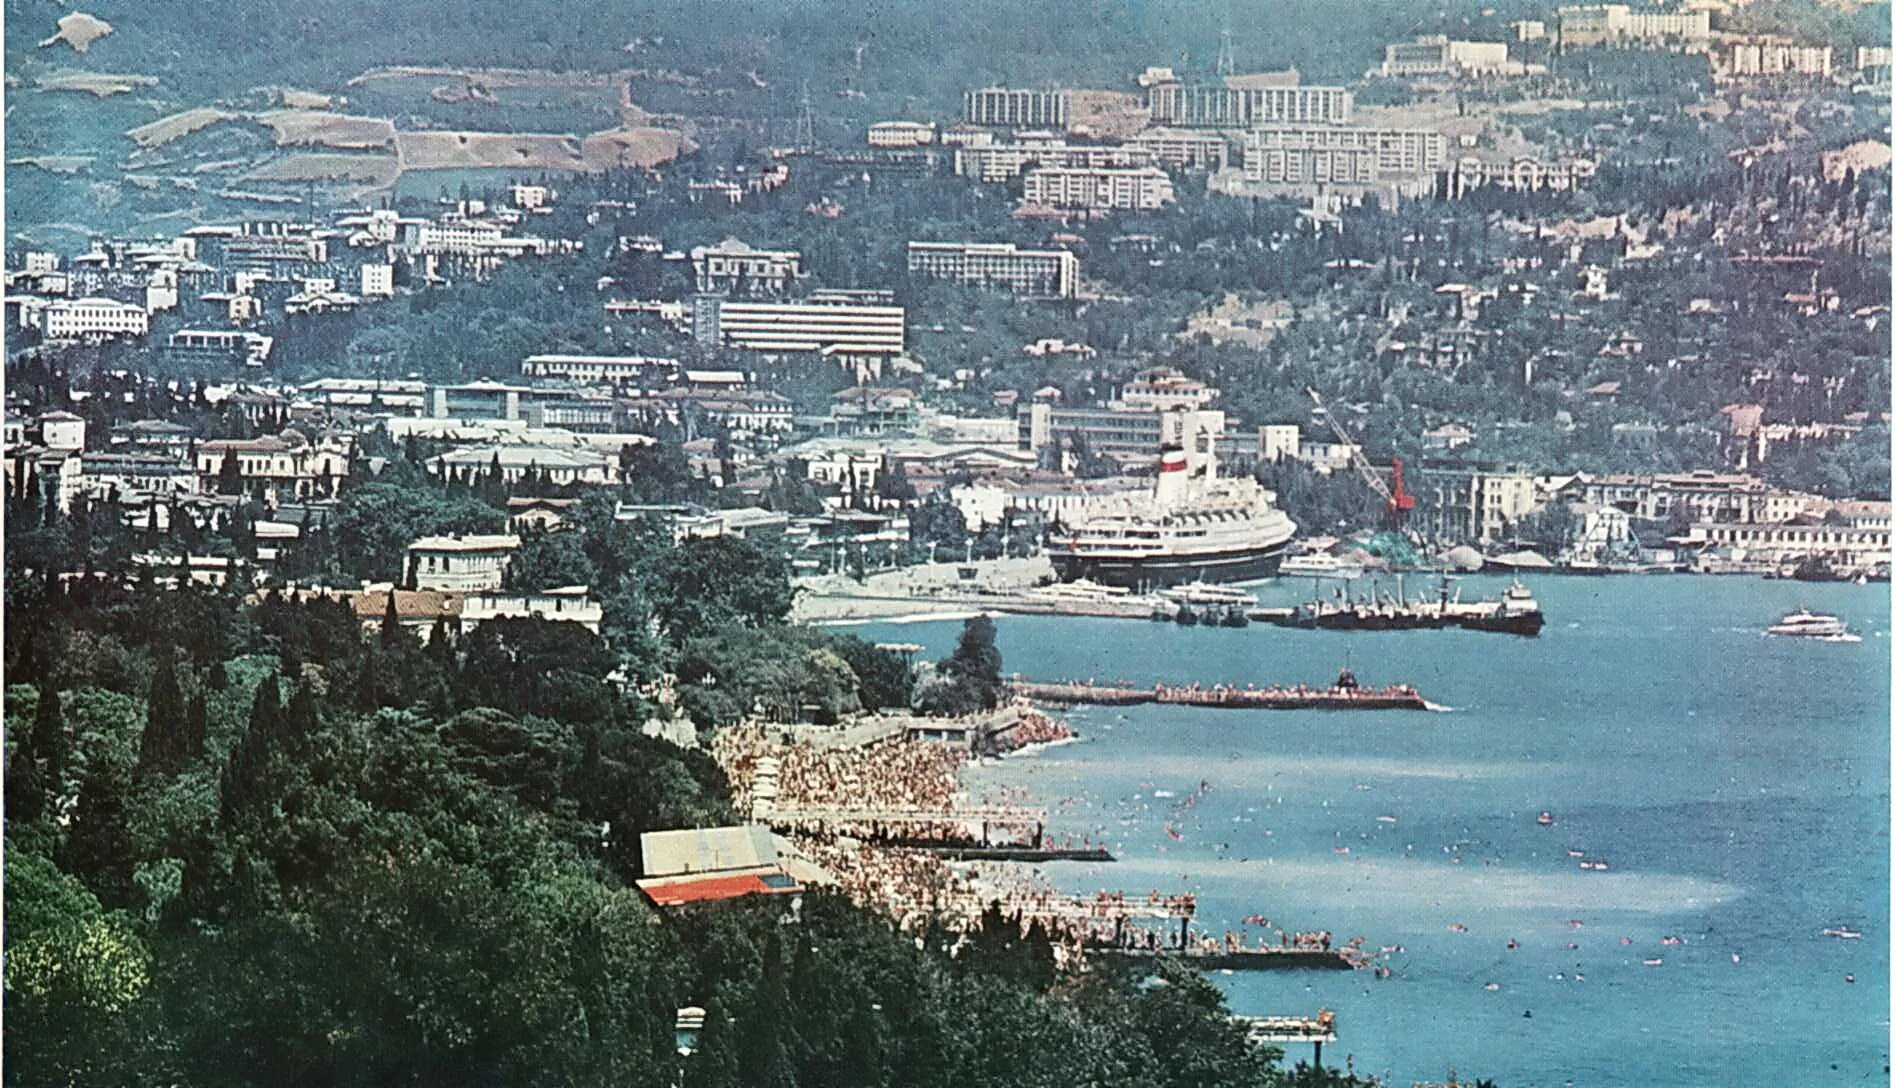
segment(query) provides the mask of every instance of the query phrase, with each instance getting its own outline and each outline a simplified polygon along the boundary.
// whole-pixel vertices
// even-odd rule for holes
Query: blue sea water
[[[1006,670],[1031,677],[1217,683],[1328,682],[1347,659],[1365,684],[1414,683],[1442,713],[1258,712],[1152,707],[1077,710],[1071,717],[1085,739],[973,771],[976,788],[1019,787],[1052,810],[1051,833],[1107,841],[1117,863],[1047,865],[1046,876],[1072,891],[1190,889],[1200,895],[1199,927],[1218,935],[1260,912],[1276,927],[1365,936],[1370,947],[1399,946],[1386,981],[1363,971],[1214,974],[1241,1014],[1337,1012],[1340,1040],[1323,1059],[1402,1084],[1457,1073],[1510,1085],[1864,1084],[1889,1082],[1890,600],[1888,588],[1684,577],[1539,578],[1532,585],[1550,621],[1538,639],[1454,631],[1362,633],[1206,628],[1123,620],[1011,617],[997,621]],[[1762,629],[1798,605],[1839,615],[1865,638],[1856,645],[1767,638]],[[865,638],[923,643],[932,657],[951,649],[959,622],[854,627]],[[1264,604],[1289,604],[1310,594],[1307,580],[1258,586]],[[1498,592],[1505,581],[1474,576],[1459,583],[1467,596]],[[1581,871],[1570,849],[1609,862],[1607,872]],[[1860,941],[1823,937],[1835,925],[1862,931]],[[1188,809],[1181,804],[1203,781],[1210,790]]]

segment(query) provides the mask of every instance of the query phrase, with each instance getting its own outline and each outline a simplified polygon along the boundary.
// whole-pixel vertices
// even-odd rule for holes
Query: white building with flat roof
[[[522,363],[522,373],[524,377],[565,380],[583,383],[606,384],[620,384],[665,377],[678,372],[680,365],[678,359],[637,355],[611,356],[552,354],[528,356]]]
[[[1072,298],[1077,291],[1078,257],[1067,250],[1024,250],[1011,243],[910,242],[907,246],[907,265],[910,278],[942,280],[980,288],[996,288],[1031,297]]]
[[[1709,11],[1703,10],[1677,12],[1635,9],[1623,3],[1560,7],[1557,11],[1557,29],[1559,44],[1562,49],[1581,48],[1599,45],[1653,45],[1678,44],[1688,49],[1703,48],[1710,38]]]
[[[1390,43],[1385,46],[1385,57],[1379,73],[1386,77],[1494,76],[1523,74],[1524,68],[1520,63],[1509,60],[1507,43],[1454,40],[1444,35],[1423,35],[1411,41]]]
[[[520,537],[508,534],[434,536],[417,539],[407,547],[405,582],[415,589],[431,589],[467,593],[500,590],[507,566],[520,545]]]
[[[1023,189],[1023,202],[1061,209],[1094,210],[1156,210],[1177,200],[1171,177],[1163,170],[1149,166],[1138,168],[1039,168],[1026,174]]]
[[[693,304],[693,337],[700,343],[768,353],[817,353],[847,356],[895,356],[905,351],[905,310],[902,306],[862,303],[840,296],[833,301],[815,297],[803,302],[748,302],[725,299],[714,295],[698,295]]]
[[[143,337],[149,333],[149,315],[143,307],[103,297],[87,297],[76,299],[58,299],[45,304],[41,317],[42,334],[50,340],[98,340],[122,337]]]
[[[988,87],[967,92],[965,96],[965,121],[976,125],[1000,127],[1027,127],[1065,129],[1070,115],[1070,93],[1062,89],[1040,90]]]
[[[898,149],[926,146],[935,143],[936,129],[935,124],[907,121],[886,121],[870,125],[867,134],[867,142],[870,147]]]

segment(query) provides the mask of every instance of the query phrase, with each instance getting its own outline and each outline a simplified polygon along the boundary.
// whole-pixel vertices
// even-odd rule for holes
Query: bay
[[[1118,863],[1047,865],[1047,877],[1068,890],[1194,890],[1202,931],[1263,933],[1242,920],[1261,913],[1277,928],[1363,936],[1395,972],[1213,974],[1237,1013],[1337,1014],[1341,1039],[1323,1058],[1402,1084],[1457,1073],[1510,1085],[1858,1084],[1888,1082],[1890,632],[1888,587],[1660,576],[1533,579],[1549,623],[1538,639],[1454,631],[1355,633],[1213,628],[1084,618],[1008,617],[996,621],[1007,671],[1038,679],[1327,684],[1347,661],[1365,684],[1414,683],[1441,713],[1252,712],[1150,706],[1073,712],[1083,741],[970,771],[973,789],[1017,788],[1051,809],[1050,834],[1107,842]],[[1799,605],[1841,616],[1864,641],[1833,644],[1765,637],[1762,629]],[[851,627],[870,640],[921,643],[932,658],[951,650],[959,622]],[[1267,606],[1308,598],[1310,582],[1288,579],[1253,587]],[[1498,593],[1507,580],[1475,575],[1457,583],[1465,597]],[[1570,850],[1608,862],[1606,871],[1582,871]],[[1860,941],[1822,936],[1836,925],[1863,932]]]

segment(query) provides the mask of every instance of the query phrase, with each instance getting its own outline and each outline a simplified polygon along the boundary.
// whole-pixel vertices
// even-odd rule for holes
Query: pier
[[[1015,679],[1010,690],[1032,701],[1062,705],[1126,706],[1151,703],[1208,708],[1282,710],[1311,709],[1340,710],[1427,710],[1428,703],[1415,688],[1404,684],[1375,689],[1360,687],[1346,672],[1333,687],[1318,689],[1305,686],[1266,688],[1198,685],[1138,687],[1127,684],[1101,684],[1093,682],[1043,682]]]
[[[1246,1027],[1247,1041],[1253,1045],[1266,1044],[1280,1045],[1306,1043],[1314,1046],[1312,1066],[1321,1067],[1322,1047],[1327,1043],[1333,1044],[1337,1041],[1334,1012],[1320,1010],[1316,1017],[1272,1016],[1247,1016],[1235,1015],[1231,1018]]]
[[[1228,949],[1222,946],[1214,949],[1191,947],[1150,948],[1088,945],[1088,952],[1132,958],[1173,960],[1200,970],[1221,970],[1244,971],[1291,969],[1349,970],[1359,966],[1346,947],[1334,949],[1250,947]]]

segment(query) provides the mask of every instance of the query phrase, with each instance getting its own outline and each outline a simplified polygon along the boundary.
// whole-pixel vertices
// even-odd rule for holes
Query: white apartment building
[[[459,619],[464,632],[488,620],[541,618],[554,622],[572,622],[595,634],[599,633],[603,617],[603,604],[591,596],[587,586],[572,586],[551,589],[538,593],[471,593],[461,599]]]
[[[527,377],[565,380],[589,384],[620,384],[643,381],[676,373],[680,365],[677,359],[636,355],[616,356],[542,354],[527,357],[522,364],[521,373]]]
[[[440,223],[425,223],[416,232],[415,251],[424,254],[471,256],[490,252],[503,240],[504,232],[499,224],[476,221],[455,221]]]
[[[805,276],[799,250],[777,251],[756,249],[735,238],[728,238],[716,245],[696,247],[689,252],[697,289],[701,292],[731,292],[746,295],[781,295],[796,281]]]
[[[1033,166],[1076,168],[1116,168],[1149,166],[1156,160],[1148,148],[1133,144],[1119,145],[1071,145],[1057,138],[1024,138],[1012,143],[996,143],[984,146],[959,148],[955,154],[956,175],[973,178],[984,183],[999,183],[1015,177]]]
[[[507,534],[423,537],[413,542],[407,548],[405,581],[414,588],[467,593],[493,591],[501,588],[505,570],[520,545],[520,538]]]
[[[1146,94],[1154,125],[1193,127],[1246,128],[1260,124],[1348,124],[1353,111],[1353,95],[1346,88],[1333,86],[1263,86],[1189,85],[1177,82],[1155,83]]]
[[[1379,73],[1387,77],[1480,76],[1517,75],[1523,70],[1519,63],[1510,61],[1506,43],[1453,40],[1444,35],[1425,35],[1408,42],[1389,43],[1385,47],[1385,57]]]
[[[967,92],[965,96],[965,118],[971,125],[1065,129],[1070,115],[1070,94],[1064,90],[1037,90],[990,87]]]
[[[848,296],[831,294],[800,302],[740,302],[702,294],[693,301],[693,336],[700,343],[771,353],[813,352],[844,356],[895,356],[905,351],[905,311],[902,306],[861,303]]]
[[[1676,12],[1636,11],[1624,4],[1593,5],[1560,7],[1557,12],[1558,39],[1562,49],[1579,48],[1597,45],[1655,45],[1677,43],[1690,47],[1702,47],[1710,38],[1709,12],[1705,10]]]
[[[1424,130],[1384,129],[1355,126],[1277,126],[1260,127],[1245,134],[1243,168],[1245,181],[1255,184],[1344,184],[1367,185],[1432,177],[1447,160],[1447,138],[1439,132]]]
[[[363,264],[360,269],[359,295],[363,298],[388,298],[394,295],[393,266],[387,263]]]
[[[43,335],[48,339],[104,339],[127,336],[142,337],[149,333],[149,315],[143,307],[100,297],[87,297],[73,300],[55,300],[46,304],[41,317]]]
[[[1172,178],[1156,166],[1124,169],[1039,168],[1029,172],[1024,179],[1023,201],[1061,209],[1102,210],[1155,210],[1176,201]]]
[[[1594,177],[1599,169],[1597,163],[1591,160],[1576,158],[1548,162],[1526,157],[1518,157],[1511,160],[1488,159],[1475,156],[1463,156],[1443,169],[1444,193],[1448,198],[1458,198],[1471,189],[1491,186],[1518,191],[1563,191],[1575,188]]]
[[[1799,45],[1783,38],[1759,37],[1727,41],[1718,57],[1714,72],[1720,80],[1788,75],[1797,75],[1828,78],[1833,72],[1833,49],[1828,46]]]
[[[1221,170],[1227,166],[1231,153],[1231,143],[1221,132],[1161,127],[1148,129],[1128,141],[1127,146],[1141,149],[1148,153],[1152,162],[1167,168]]]
[[[908,243],[907,266],[910,277],[945,280],[975,287],[1004,289],[1028,297],[1073,298],[1077,287],[1078,257],[1067,250],[1021,250],[1011,243],[912,242]]]
[[[549,207],[557,195],[549,187],[540,185],[516,183],[510,187],[509,198],[513,207],[528,211],[534,211]]]
[[[867,131],[867,144],[874,148],[901,149],[929,146],[935,142],[937,128],[931,123],[900,121],[889,121],[872,124]]]

